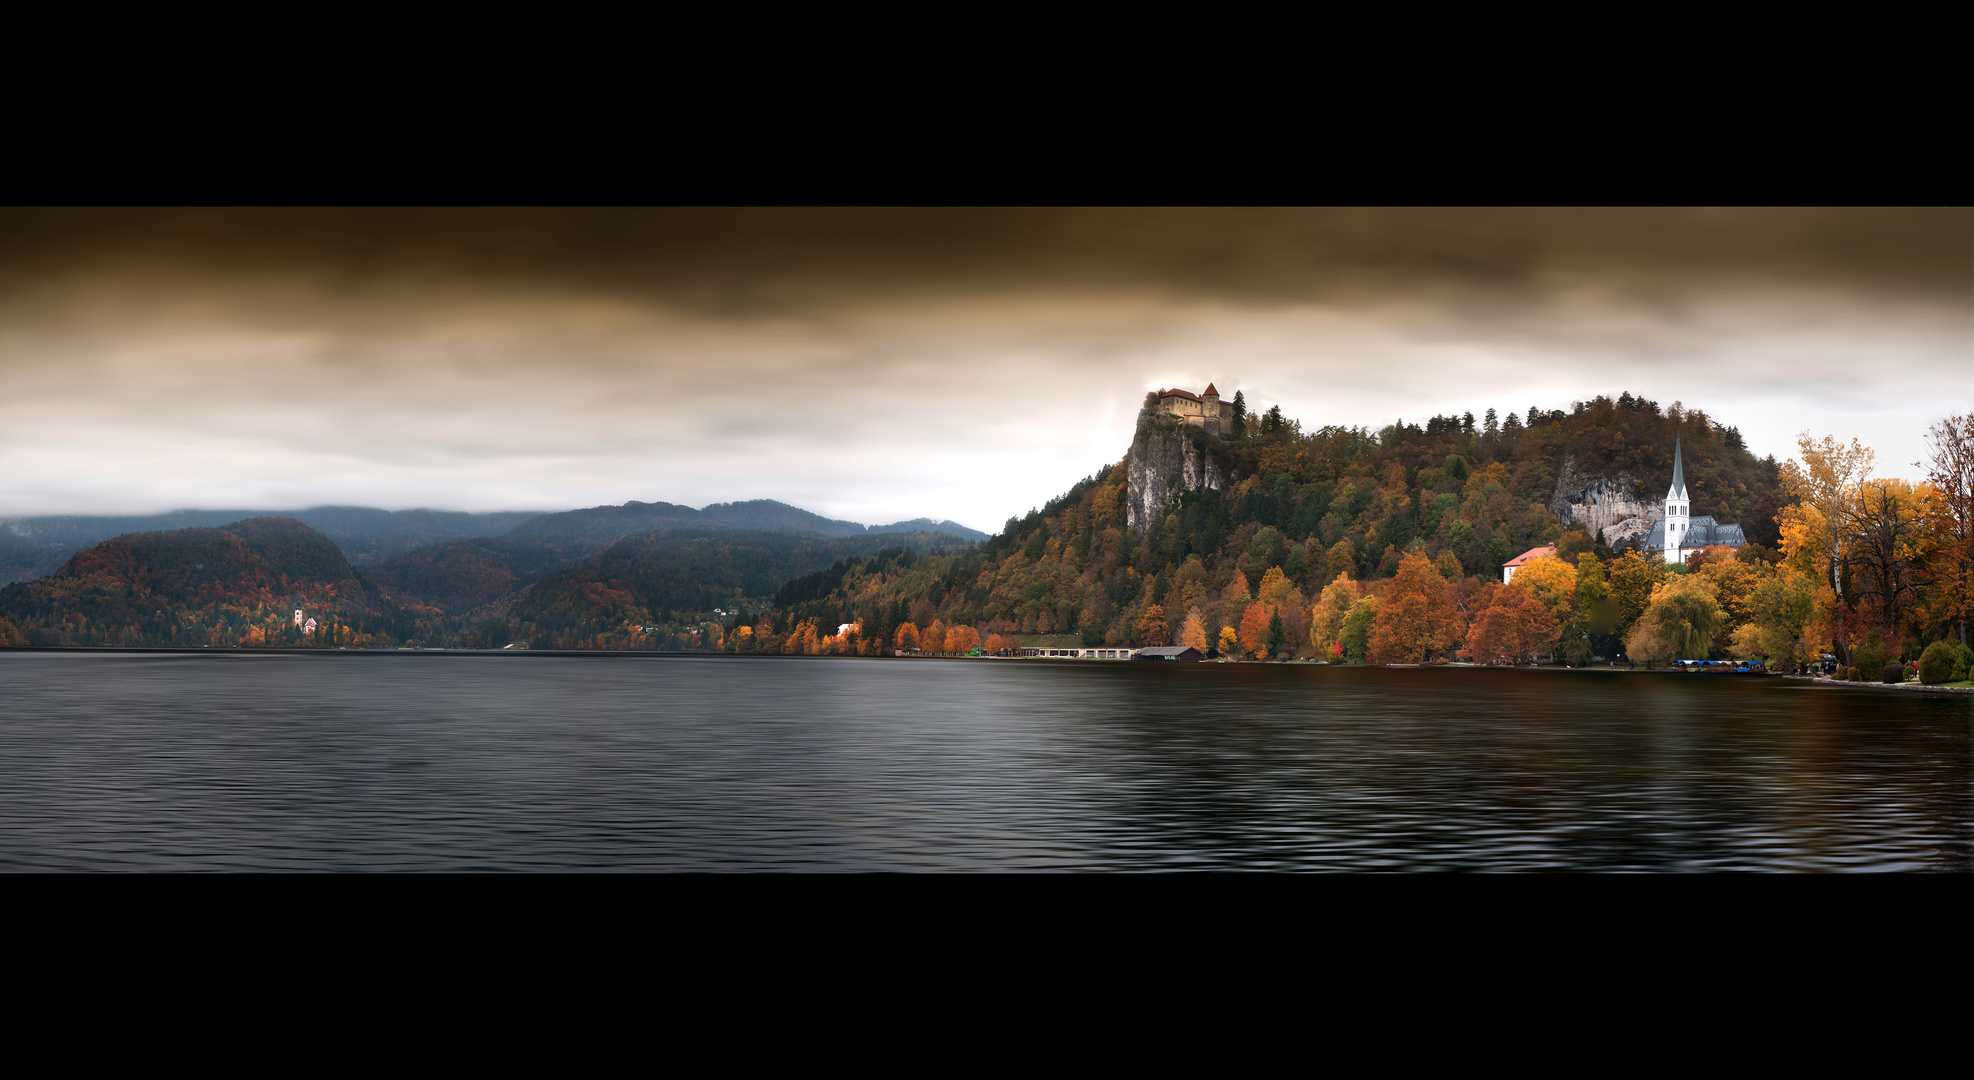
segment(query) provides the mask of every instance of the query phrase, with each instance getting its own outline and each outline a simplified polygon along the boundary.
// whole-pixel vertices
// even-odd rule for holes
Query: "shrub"
[[[1974,650],[1964,646],[1956,646],[1956,657],[1954,673],[1949,681],[1963,681],[1974,677]]]
[[[1958,659],[1958,645],[1944,641],[1937,641],[1927,646],[1921,655],[1919,662],[1919,679],[1922,684],[1935,685],[1956,680],[1954,674]]]
[[[1880,673],[1880,681],[1887,684],[1897,684],[1905,682],[1906,666],[1901,662],[1895,662],[1884,665]]]

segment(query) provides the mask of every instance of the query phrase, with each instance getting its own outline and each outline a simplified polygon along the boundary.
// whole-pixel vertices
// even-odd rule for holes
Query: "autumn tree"
[[[1521,586],[1544,607],[1558,627],[1570,625],[1575,619],[1576,568],[1556,557],[1545,555],[1528,561],[1517,571],[1512,584]]]
[[[1934,533],[1927,526],[1940,516],[1933,506],[1936,491],[1926,484],[1918,487],[1897,478],[1864,481],[1855,493],[1846,536],[1857,596],[1892,642],[1898,641],[1904,629],[1919,630],[1921,601],[1918,591],[1925,580],[1923,566],[1935,552]]]
[[[1605,565],[1610,597],[1615,607],[1615,623],[1611,632],[1624,636],[1649,605],[1653,591],[1668,574],[1667,564],[1660,558],[1644,558],[1634,549]]]
[[[1267,572],[1257,592],[1257,600],[1279,614],[1283,622],[1285,644],[1299,646],[1307,639],[1308,625],[1306,599],[1302,592],[1279,567]]]
[[[905,622],[900,624],[895,632],[894,646],[897,650],[905,652],[916,652],[920,650],[920,636],[917,626],[910,622]]]
[[[1560,630],[1549,608],[1522,583],[1518,572],[1516,580],[1495,590],[1491,604],[1474,620],[1467,637],[1467,649],[1474,662],[1485,664],[1511,664],[1532,660],[1552,650]]]
[[[1004,651],[1011,651],[1018,650],[1018,642],[997,633],[989,635],[982,647],[984,652],[990,655],[996,655]]]
[[[1197,648],[1203,653],[1207,651],[1208,645],[1204,615],[1197,606],[1189,609],[1176,639],[1175,644]]]
[[[1240,646],[1237,630],[1231,626],[1222,627],[1218,637],[1218,651],[1225,656],[1233,656],[1239,654]]]
[[[1339,641],[1342,655],[1352,662],[1362,662],[1368,654],[1370,639],[1380,601],[1376,596],[1364,595],[1356,599],[1344,621]]]
[[[1447,582],[1427,559],[1418,554],[1404,555],[1377,611],[1368,645],[1368,656],[1374,664],[1418,663],[1448,651],[1458,643],[1458,632],[1447,597]]]
[[[922,650],[927,652],[938,653],[942,651],[947,640],[948,628],[939,619],[934,619],[924,630],[920,636]]]
[[[1941,544],[1929,574],[1938,585],[1947,616],[1958,623],[1960,645],[1969,646],[1967,621],[1974,612],[1974,412],[1952,415],[1930,427],[1926,436],[1929,446],[1926,481],[1938,494],[1932,508],[1931,528]]]
[[[1847,448],[1828,435],[1819,444],[1805,431],[1798,439],[1800,461],[1787,461],[1780,466],[1779,477],[1784,494],[1812,514],[1806,517],[1796,514],[1799,523],[1812,524],[1820,535],[1810,538],[1798,530],[1797,545],[1814,542],[1825,565],[1826,578],[1841,598],[1844,590],[1839,569],[1842,536],[1850,510],[1855,487],[1869,475],[1876,454],[1854,439]],[[1784,524],[1785,545],[1789,542],[1789,523],[1783,520],[1791,511],[1787,509],[1777,519]]]
[[[1152,645],[1161,644],[1169,639],[1162,605],[1152,604],[1145,608],[1137,624],[1135,642],[1140,645]]]
[[[1753,617],[1751,602],[1752,594],[1764,578],[1772,573],[1771,569],[1759,560],[1749,561],[1736,558],[1732,548],[1714,547],[1699,553],[1707,557],[1689,572],[1713,587],[1716,599],[1723,612],[1722,624],[1711,647],[1717,650],[1727,648],[1730,636],[1738,628],[1749,623]]]
[[[1587,552],[1577,555],[1575,594],[1580,618],[1585,631],[1592,634],[1608,635],[1614,632],[1618,618],[1616,601],[1612,597],[1609,581],[1602,562],[1593,554]]]
[[[1748,619],[1734,629],[1731,648],[1737,658],[1806,661],[1815,658],[1816,648],[1803,640],[1806,626],[1815,612],[1815,578],[1784,564],[1764,573],[1749,591],[1745,601]]]
[[[1328,576],[1325,584],[1341,575],[1356,576],[1358,571],[1356,563],[1356,549],[1349,540],[1339,540],[1328,549],[1325,562]]]
[[[1435,570],[1449,583],[1455,583],[1461,581],[1466,575],[1458,559],[1451,550],[1442,550],[1434,562]]]
[[[981,642],[980,635],[974,627],[965,625],[955,625],[946,631],[945,651],[950,654],[965,654],[979,647]]]
[[[1257,602],[1249,604],[1241,618],[1238,635],[1242,652],[1256,659],[1265,659],[1270,655],[1267,640],[1271,613],[1265,604]]]
[[[1626,639],[1627,654],[1636,660],[1706,659],[1715,637],[1726,621],[1713,585],[1697,575],[1677,575],[1656,588],[1649,605]]]
[[[1323,590],[1311,611],[1310,641],[1326,657],[1337,653],[1346,622],[1353,607],[1362,594],[1359,585],[1346,574],[1339,577]]]

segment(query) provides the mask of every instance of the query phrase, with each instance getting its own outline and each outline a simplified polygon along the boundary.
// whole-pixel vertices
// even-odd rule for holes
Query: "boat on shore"
[[[1703,674],[1748,675],[1765,675],[1770,674],[1761,662],[1749,660],[1675,660],[1674,670],[1686,673]]]

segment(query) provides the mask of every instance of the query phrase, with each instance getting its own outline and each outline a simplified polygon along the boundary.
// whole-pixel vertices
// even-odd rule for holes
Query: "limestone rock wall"
[[[1193,434],[1188,428],[1142,413],[1127,461],[1127,523],[1134,532],[1162,519],[1166,504],[1186,491],[1223,488],[1228,478],[1222,465],[1193,445]]]
[[[1636,493],[1634,478],[1621,474],[1616,477],[1591,476],[1578,469],[1574,459],[1566,457],[1559,472],[1555,493],[1548,507],[1564,526],[1574,525],[1602,536],[1606,544],[1615,549],[1625,542],[1648,535],[1653,523],[1663,516],[1663,502],[1642,498]]]

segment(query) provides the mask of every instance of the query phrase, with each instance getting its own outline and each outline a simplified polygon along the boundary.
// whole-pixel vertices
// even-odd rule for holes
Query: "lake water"
[[[52,653],[0,652],[0,870],[802,870],[1967,870],[1974,865],[1974,703],[1968,697],[1811,687],[1783,680],[1582,672],[796,658]]]

